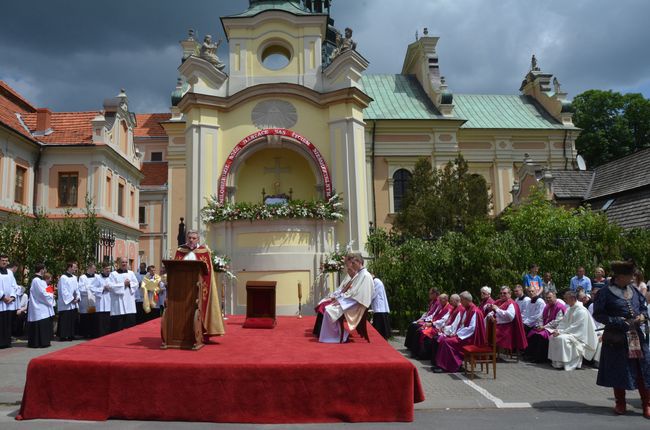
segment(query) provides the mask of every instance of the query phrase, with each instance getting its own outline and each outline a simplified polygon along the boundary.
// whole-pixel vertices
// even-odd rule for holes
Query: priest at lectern
[[[199,244],[200,238],[198,231],[194,230],[188,230],[186,234],[186,243],[177,249],[174,260],[199,260],[204,262],[207,266],[207,275],[202,277],[203,283],[199,297],[199,306],[204,337],[204,342],[207,342],[210,336],[225,335],[225,328],[220,306],[216,280],[213,270],[211,250],[204,244]]]

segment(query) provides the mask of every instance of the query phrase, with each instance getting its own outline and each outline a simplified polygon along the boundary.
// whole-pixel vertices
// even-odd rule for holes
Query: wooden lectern
[[[247,297],[246,310],[246,320],[243,326],[245,328],[273,328],[276,323],[276,281],[248,281],[246,284]]]
[[[198,301],[200,290],[200,283],[203,275],[207,274],[207,267],[203,261],[175,260],[163,260],[167,273],[167,303],[161,323],[162,348],[186,349],[199,350],[203,345],[203,332]]]

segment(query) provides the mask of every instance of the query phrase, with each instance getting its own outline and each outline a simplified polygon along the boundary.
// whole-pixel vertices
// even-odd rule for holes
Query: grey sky
[[[589,88],[641,93],[650,98],[650,32],[645,21],[650,14],[649,0],[334,0],[332,14],[338,28],[352,27],[359,52],[372,63],[367,73],[399,73],[407,45],[415,40],[415,31],[428,27],[430,35],[439,36],[438,50],[441,70],[452,92],[515,94],[530,64],[530,56],[535,53],[543,70],[555,74],[571,98]],[[38,105],[61,111],[100,110],[104,98],[115,96],[121,87],[126,88],[133,109],[139,112],[168,112],[169,96],[175,84],[181,54],[178,41],[185,37],[188,28],[195,28],[200,35],[211,34],[216,38],[224,37],[219,17],[236,13],[247,8],[248,0],[115,0],[109,3],[84,0],[24,0],[4,3],[0,39],[0,77]],[[227,49],[225,42],[218,53],[225,59]]]

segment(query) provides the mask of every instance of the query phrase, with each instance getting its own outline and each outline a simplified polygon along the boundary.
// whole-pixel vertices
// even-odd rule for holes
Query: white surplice
[[[111,302],[110,279],[110,273],[107,277],[102,274],[100,274],[95,276],[95,282],[91,285],[91,290],[95,298],[96,312],[111,312]]]
[[[79,309],[79,313],[85,314],[89,312],[89,308],[96,306],[95,300],[95,296],[93,292],[93,286],[97,280],[98,276],[97,273],[90,277],[87,273],[79,277],[79,288],[80,296]]]
[[[110,278],[109,285],[111,289],[111,316],[131,314],[136,314],[135,297],[135,292],[139,286],[136,276],[131,270],[125,271],[118,270],[111,273]],[[129,279],[130,283],[129,287],[125,286],[125,279]]]
[[[55,301],[53,293],[47,292],[47,284],[40,276],[36,276],[32,281],[30,289],[27,317],[27,322],[36,322],[54,316],[54,307]]]
[[[14,273],[10,270],[6,269],[6,274],[0,273],[0,298],[12,297],[16,298],[15,281]],[[5,303],[4,300],[0,300],[0,312],[8,311],[14,309],[15,309],[15,305]]]
[[[373,285],[373,280],[371,276],[364,267],[351,279],[352,285],[348,290],[341,294],[337,301],[339,303],[326,305],[320,332],[319,342],[328,343],[339,343],[341,334],[338,320],[342,317],[345,317],[350,330],[354,330],[360,321],[365,311],[372,302]],[[345,330],[343,340],[347,340],[349,333]]]
[[[58,312],[78,309],[78,304],[73,301],[80,297],[79,285],[77,277],[68,273],[64,273],[59,279],[57,288],[58,292],[57,305]]]
[[[532,300],[526,305],[525,310],[526,311],[521,313],[523,324],[527,326],[532,328],[541,326],[543,323],[543,312],[546,305],[544,301],[540,297],[533,303]]]
[[[583,357],[590,361],[593,357],[596,350],[598,341],[595,330],[595,325],[593,319],[581,302],[576,302],[576,305],[570,307],[564,317],[558,325],[557,331],[561,334],[549,337],[549,343],[548,358],[551,360],[553,367],[560,368],[567,370],[573,370],[577,368],[581,368]]]

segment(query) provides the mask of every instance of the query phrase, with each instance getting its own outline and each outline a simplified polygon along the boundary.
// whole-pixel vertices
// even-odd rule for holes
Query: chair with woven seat
[[[465,373],[470,375],[470,379],[474,379],[476,364],[481,364],[481,370],[483,370],[483,366],[486,365],[486,372],[489,376],[489,365],[492,364],[493,368],[493,378],[496,379],[497,346],[496,345],[496,322],[493,320],[488,320],[487,325],[487,345],[483,346],[467,345],[462,348]]]
[[[364,338],[368,342],[370,342],[368,333],[367,324],[369,311],[367,307],[360,321],[355,330],[356,330],[360,337]],[[339,319],[340,329],[340,343],[343,343],[344,334],[345,330],[345,316],[343,316]]]

